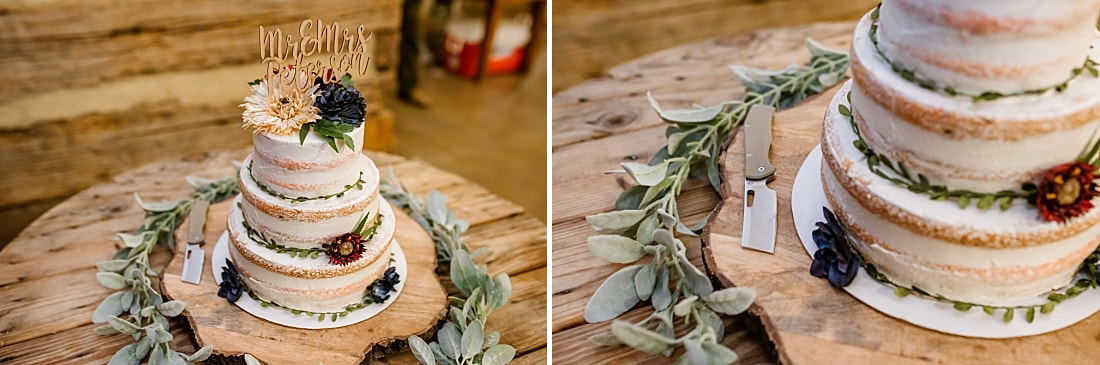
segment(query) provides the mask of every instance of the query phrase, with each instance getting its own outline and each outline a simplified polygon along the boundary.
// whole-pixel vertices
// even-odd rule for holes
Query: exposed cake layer
[[[378,172],[373,163],[363,155],[359,155],[354,161],[364,173],[363,189],[353,188],[342,196],[321,200],[311,200],[296,202],[274,196],[262,190],[251,177],[246,167],[252,162],[252,156],[245,160],[239,176],[244,216],[250,226],[267,236],[289,247],[312,248],[328,242],[334,237],[350,231],[364,215],[368,214],[367,227],[378,217],[380,202]]]
[[[926,196],[913,193],[872,173],[863,154],[852,144],[856,137],[847,118],[837,111],[837,104],[844,104],[850,82],[835,96],[825,119],[822,143],[823,161],[822,178],[826,194],[837,216],[858,240],[857,247],[868,260],[893,280],[956,300],[987,304],[1040,294],[1066,284],[1082,262],[1100,242],[1100,209],[1062,224],[1039,221],[1035,210],[1019,200],[1006,211],[992,209],[983,211],[975,208],[960,209],[954,201],[935,201]]]
[[[360,176],[360,170],[356,160],[360,159],[363,140],[363,127],[361,126],[350,133],[356,148],[351,150],[341,142],[337,142],[339,152],[334,151],[325,140],[311,132],[307,136],[303,144],[297,136],[283,136],[264,133],[257,133],[253,135],[254,149],[252,171],[258,181],[277,193],[293,197],[304,196],[321,196],[340,192],[348,185],[356,182]],[[370,176],[362,176],[369,181]]]
[[[1071,76],[1072,69],[1082,65],[1095,38],[1097,17],[1100,12],[1100,0],[883,0],[879,15],[878,39],[884,52],[893,60],[918,74],[953,87],[957,90],[972,93],[991,91],[1009,93],[1058,85]]]
[[[247,286],[263,299],[296,309],[318,312],[339,312],[349,305],[361,302],[367,286],[381,275],[389,265],[390,254],[394,245],[395,221],[392,210],[388,204],[382,204],[380,211],[385,217],[377,232],[371,240],[364,243],[366,249],[362,258],[346,266],[330,264],[328,256],[322,254],[315,259],[304,257],[294,257],[268,249],[250,239],[242,221],[242,212],[235,207],[230,210],[229,216],[230,256],[234,264],[245,278]],[[354,227],[348,227],[345,231],[349,231]]]
[[[1077,78],[1061,93],[1050,91],[1042,95],[1017,96],[988,101],[975,102],[964,96],[954,97],[924,88],[899,76],[875,51],[867,34],[871,18],[865,17],[855,32],[852,50],[852,71],[856,86],[852,88],[852,102],[855,114],[867,142],[879,152],[903,162],[915,172],[926,175],[932,183],[960,189],[988,192],[1018,188],[1022,182],[1036,181],[1041,172],[1053,166],[1074,160],[1100,126],[1100,79],[1087,74]]]

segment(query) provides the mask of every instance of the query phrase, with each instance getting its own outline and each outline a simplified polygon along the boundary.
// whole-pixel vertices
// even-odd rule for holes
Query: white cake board
[[[252,315],[270,322],[290,327],[306,329],[325,329],[343,327],[364,321],[380,313],[394,302],[402,291],[408,276],[406,259],[402,250],[396,239],[394,239],[392,253],[393,263],[401,280],[395,287],[387,300],[381,303],[372,304],[360,309],[349,312],[345,317],[339,317],[334,321],[327,317],[320,321],[315,317],[302,314],[296,315],[285,309],[270,306],[264,307],[245,292],[234,304]],[[228,232],[224,232],[220,237],[212,253],[211,264],[216,283],[221,284],[221,274],[226,261],[229,257],[228,246]],[[381,259],[389,260],[383,257]]]
[[[860,301],[884,314],[924,328],[955,335],[983,338],[1007,338],[1037,335],[1065,328],[1086,318],[1100,310],[1100,290],[1088,290],[1057,305],[1054,311],[1046,314],[1036,313],[1034,321],[1030,324],[1025,320],[1026,312],[1017,311],[1013,320],[1007,323],[1002,320],[1003,310],[989,316],[977,306],[965,312],[954,309],[953,305],[913,295],[902,298],[895,296],[892,288],[873,279],[862,268],[854,280],[844,290]],[[821,170],[821,150],[819,144],[807,157],[800,168],[792,189],[792,211],[797,233],[810,257],[818,248],[811,237],[816,222],[824,221],[822,206],[831,208],[825,196],[820,176]],[[1043,304],[1047,295],[1026,299],[1014,304]],[[821,285],[828,286],[828,282],[822,278]],[[805,275],[810,275],[808,266]]]

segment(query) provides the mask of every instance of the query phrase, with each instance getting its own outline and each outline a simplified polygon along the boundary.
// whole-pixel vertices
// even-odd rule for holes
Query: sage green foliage
[[[457,219],[453,211],[449,211],[446,207],[446,199],[444,195],[435,190],[429,191],[426,204],[420,197],[407,191],[394,176],[392,167],[386,167],[386,178],[380,182],[380,192],[388,200],[403,210],[428,233],[436,244],[438,259],[442,262],[450,262],[452,253],[459,251],[471,252],[462,235],[469,228],[469,224],[466,220]],[[470,253],[475,258],[488,253],[488,248],[481,248]]]
[[[236,177],[227,177],[220,180],[208,180],[189,176],[187,180],[194,193],[189,197],[180,201],[148,203],[143,201],[135,193],[135,198],[145,211],[145,223],[133,234],[118,234],[124,245],[111,260],[96,263],[99,270],[95,277],[101,285],[119,291],[110,295],[97,307],[92,316],[93,322],[105,324],[93,330],[98,334],[107,335],[121,333],[132,336],[135,342],[120,349],[110,360],[109,364],[139,364],[146,358],[149,364],[189,364],[207,359],[213,348],[207,345],[190,355],[181,354],[171,348],[170,322],[167,318],[180,315],[186,304],[179,300],[165,301],[152,285],[151,278],[158,275],[149,265],[149,254],[159,241],[174,247],[174,232],[183,219],[189,213],[195,202],[203,200],[213,203],[219,202],[237,194],[239,190]]]
[[[417,196],[407,191],[393,176],[392,168],[387,168],[387,178],[381,182],[381,192],[386,199],[399,206],[424,228],[435,241],[440,262],[450,262],[450,278],[461,295],[449,297],[450,305],[446,322],[436,334],[436,341],[429,343],[415,334],[408,339],[411,351],[422,364],[464,365],[469,364],[498,365],[507,364],[514,358],[516,351],[511,345],[499,344],[500,333],[495,331],[485,335],[485,326],[491,313],[506,304],[512,291],[509,276],[503,272],[494,278],[487,273],[487,266],[474,264],[473,258],[489,252],[485,247],[471,253],[462,236],[468,228],[468,222],[456,218],[454,212],[447,209],[445,196],[433,189],[427,194],[427,204]]]
[[[782,109],[791,107],[806,98],[822,91],[843,79],[849,64],[848,54],[826,49],[808,38],[806,45],[810,53],[809,64],[801,66],[793,65],[778,71],[768,71],[739,66],[732,67],[735,78],[745,87],[745,95],[740,99],[712,106],[683,110],[664,110],[650,94],[651,105],[668,125],[666,132],[668,145],[658,150],[648,164],[623,163],[622,168],[638,185],[625,189],[616,202],[616,210],[585,217],[598,234],[589,238],[588,245],[593,254],[610,262],[629,264],[607,278],[586,305],[584,317],[589,323],[613,320],[631,309],[640,301],[650,300],[655,312],[637,324],[615,319],[610,332],[593,336],[590,340],[598,345],[611,346],[624,344],[644,352],[670,355],[676,347],[684,346],[685,352],[676,363],[711,364],[727,364],[737,360],[737,354],[719,343],[725,334],[721,314],[734,315],[745,311],[755,299],[755,292],[747,288],[728,288],[715,291],[707,275],[688,260],[685,246],[672,232],[692,236],[706,224],[706,218],[690,227],[681,218],[676,201],[687,178],[695,174],[705,175],[715,190],[720,187],[719,158],[722,147],[744,120],[750,107],[759,103]],[[686,334],[677,335],[674,331],[677,321],[695,325]]]

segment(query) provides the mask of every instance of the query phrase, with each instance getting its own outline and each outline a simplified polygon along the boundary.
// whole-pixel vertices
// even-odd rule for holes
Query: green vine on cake
[[[188,184],[195,192],[187,198],[177,201],[146,203],[135,194],[136,199],[145,212],[145,223],[133,234],[122,233],[118,234],[124,245],[111,260],[98,262],[96,278],[101,285],[118,291],[106,297],[92,315],[92,322],[105,325],[95,328],[96,334],[107,335],[121,333],[132,336],[135,342],[122,347],[111,359],[110,363],[138,363],[147,358],[152,362],[165,363],[193,363],[203,361],[211,354],[212,346],[204,346],[191,355],[180,354],[171,348],[172,338],[168,317],[178,316],[185,307],[185,303],[179,300],[165,301],[152,285],[152,279],[159,275],[150,265],[149,254],[160,241],[174,247],[175,230],[197,201],[202,200],[215,204],[239,193],[237,178],[231,177],[215,180],[187,177]]]
[[[1010,93],[1004,93],[993,91],[987,91],[975,94],[960,92],[949,86],[940,85],[933,80],[917,76],[913,71],[890,59],[881,48],[877,36],[879,11],[881,7],[881,3],[871,14],[872,23],[869,32],[869,37],[878,55],[891,66],[892,70],[904,79],[928,90],[942,92],[951,96],[961,96],[970,97],[973,102],[989,101],[1007,97],[1042,94],[1048,91],[1053,90],[1060,93],[1065,90],[1070,82],[1086,71],[1094,77],[1100,77],[1100,70],[1097,69],[1098,63],[1087,56],[1082,66],[1073,69],[1069,78],[1058,84],[1046,87],[1026,90]]]
[[[1084,261],[1079,271],[1084,276],[1063,289],[1053,291],[1047,294],[1043,304],[1009,306],[985,305],[955,300],[939,295],[930,293],[917,287],[898,284],[881,272],[860,253],[855,246],[854,239],[831,211],[823,207],[824,221],[817,222],[812,237],[818,249],[813,255],[814,259],[810,269],[811,275],[828,279],[830,285],[838,289],[842,289],[850,284],[857,274],[858,268],[862,268],[872,279],[892,289],[895,296],[901,298],[914,295],[927,299],[950,304],[957,310],[965,312],[979,307],[987,314],[991,316],[1000,311],[1004,322],[1011,322],[1017,311],[1025,312],[1025,320],[1029,323],[1034,321],[1036,313],[1045,314],[1051,313],[1059,303],[1078,296],[1088,290],[1100,287],[1100,249],[1096,249]]]
[[[246,294],[253,300],[259,303],[261,307],[265,308],[270,307],[281,309],[295,315],[300,315],[304,314],[309,317],[317,316],[318,321],[324,321],[327,317],[331,322],[336,322],[338,318],[346,317],[350,313],[367,307],[373,304],[382,303],[389,299],[389,295],[393,288],[400,280],[396,274],[395,267],[391,266],[384,272],[382,277],[374,280],[364,291],[364,299],[360,302],[346,306],[344,311],[336,312],[316,312],[297,309],[286,306],[273,301],[265,300],[261,298],[252,290],[245,285],[243,285],[244,279],[235,269],[230,272],[237,274],[237,280],[242,284],[241,287]],[[392,253],[388,263],[392,264],[395,260]]]
[[[316,200],[327,200],[333,198],[339,198],[344,196],[349,191],[354,188],[355,189],[362,190],[363,186],[366,182],[363,178],[363,172],[359,172],[359,177],[357,181],[349,185],[345,185],[343,190],[335,193],[313,197],[307,197],[303,196],[295,197],[290,197],[272,190],[257,180],[254,175],[252,169],[254,162],[250,162],[247,168],[252,179],[261,190],[275,197],[295,203]]]
[[[901,160],[895,163],[888,157],[875,151],[863,137],[850,107],[843,104],[838,104],[838,112],[847,118],[856,137],[852,144],[865,156],[870,171],[880,177],[917,194],[928,196],[931,200],[955,200],[960,208],[964,209],[974,203],[978,209],[986,210],[997,204],[1002,211],[1009,209],[1015,200],[1023,200],[1032,206],[1038,208],[1041,220],[1061,222],[1083,214],[1092,208],[1091,200],[1097,195],[1094,171],[1100,166],[1100,138],[1094,135],[1078,155],[1076,161],[1054,167],[1046,171],[1039,185],[1029,182],[1022,183],[1020,190],[1003,190],[991,193],[976,192],[968,190],[954,190],[942,185],[931,184],[925,175],[918,173],[914,175]],[[1077,184],[1076,188],[1070,187],[1068,196],[1062,194],[1067,192],[1065,182]],[[851,101],[849,92],[846,97],[850,105]]]
[[[913,193],[925,195],[934,200],[940,200],[949,199],[957,201],[959,207],[964,209],[975,202],[978,209],[985,210],[990,208],[997,203],[1002,211],[1010,208],[1014,200],[1020,199],[1033,202],[1037,186],[1033,183],[1023,183],[1020,191],[1004,190],[993,193],[984,193],[967,190],[951,190],[945,186],[932,184],[925,175],[918,173],[914,175],[903,162],[899,161],[895,163],[888,157],[875,151],[864,139],[854,117],[852,110],[844,104],[838,104],[838,110],[840,114],[848,118],[856,139],[853,144],[866,158],[869,170],[880,177],[907,189]],[[846,96],[849,104],[851,92]],[[889,170],[892,174],[887,174],[885,170]]]
[[[325,254],[329,246],[328,242],[320,247],[308,248],[289,247],[278,243],[252,227],[246,220],[242,219],[242,223],[248,236],[252,241],[265,248],[282,254],[286,254],[293,258],[307,258],[314,259],[318,258],[321,254]],[[365,242],[373,238],[382,222],[383,217],[380,213],[378,219],[366,230],[362,240]],[[360,221],[359,226],[363,225],[369,214],[363,217]],[[241,207],[240,202],[237,207]]]

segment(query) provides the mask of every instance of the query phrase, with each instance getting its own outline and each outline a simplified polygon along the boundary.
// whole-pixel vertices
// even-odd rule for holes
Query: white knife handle
[[[776,109],[767,105],[757,104],[750,107],[744,126],[746,163],[745,172],[745,178],[751,180],[760,180],[767,179],[773,176],[776,170],[769,160],[769,156],[772,139],[772,120]]]

